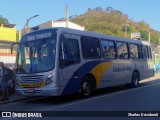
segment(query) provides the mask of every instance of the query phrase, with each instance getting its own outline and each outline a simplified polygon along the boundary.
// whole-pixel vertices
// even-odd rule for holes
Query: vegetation
[[[127,31],[127,37],[130,38],[130,34],[133,33],[137,32],[141,32],[141,39],[144,40],[148,41],[148,35],[150,31],[151,38],[150,38],[152,43],[158,44],[158,31],[156,31],[149,26],[145,21],[135,22],[133,20],[129,19],[128,15],[125,14],[120,11],[116,10],[115,10],[111,7],[106,8],[106,10],[103,9],[99,7],[98,7],[94,9],[89,8],[87,12],[81,15],[76,16],[78,15],[72,16],[70,17],[70,21],[85,27],[85,30],[99,33],[112,35],[116,36],[125,37],[125,31]]]
[[[8,21],[5,17],[4,19],[0,14],[0,24],[3,23],[8,23]]]

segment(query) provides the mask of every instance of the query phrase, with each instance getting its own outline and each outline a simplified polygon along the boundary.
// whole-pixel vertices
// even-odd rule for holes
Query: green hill
[[[109,7],[105,10],[99,7],[98,7],[94,9],[90,9],[90,7],[87,12],[81,15],[77,16],[72,16],[70,17],[70,21],[85,27],[85,30],[99,33],[112,35],[116,36],[125,37],[125,24],[127,28],[127,37],[130,38],[130,33],[139,32],[141,32],[141,39],[147,41],[148,39],[148,34],[150,31],[151,35],[151,42],[157,44],[158,44],[158,32],[151,28],[150,27],[148,24],[143,21],[137,22],[132,21],[134,20],[129,19],[128,15],[125,14],[120,11],[116,10],[112,9],[114,8]]]

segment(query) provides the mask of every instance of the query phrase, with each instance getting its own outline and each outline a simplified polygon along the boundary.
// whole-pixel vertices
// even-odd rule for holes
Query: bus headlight
[[[53,79],[53,75],[49,75],[46,81],[46,85],[50,84],[51,82],[52,84]]]

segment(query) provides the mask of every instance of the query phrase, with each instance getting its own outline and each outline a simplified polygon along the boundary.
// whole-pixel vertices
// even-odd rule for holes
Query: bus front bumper
[[[58,87],[56,88],[51,88],[45,89],[31,88],[22,88],[16,89],[16,93],[19,95],[26,96],[59,96],[60,94]]]

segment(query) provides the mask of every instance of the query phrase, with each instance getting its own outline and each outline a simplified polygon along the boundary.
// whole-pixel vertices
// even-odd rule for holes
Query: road
[[[83,116],[84,112],[83,111],[89,111],[91,115],[86,117],[86,119],[91,119],[89,118],[93,116],[100,115],[105,111],[114,111],[112,115],[120,113],[122,111],[154,111],[160,111],[160,82],[159,78],[151,81],[143,81],[138,88],[130,88],[123,86],[108,88],[96,91],[94,93],[90,98],[81,98],[78,94],[76,95],[72,95],[60,97],[51,97],[37,98],[34,100],[26,100],[18,102],[11,103],[0,105],[0,111],[22,111],[20,112],[27,111],[41,111],[41,112],[46,111],[72,111],[69,113],[72,117],[72,114],[76,116],[76,112],[74,111],[82,111],[78,113],[78,115],[76,119],[83,119],[79,116]],[[160,118],[160,114],[159,113],[159,117],[154,117],[154,119],[150,117],[146,118],[147,117],[140,117],[142,119],[146,120],[146,119],[156,120]],[[134,119],[136,118],[134,117],[126,117],[122,120]],[[105,119],[105,117],[95,117],[91,120],[98,119]],[[113,119],[119,119],[119,117],[112,117],[108,120]],[[98,111],[101,113],[96,112],[94,111]],[[139,119],[139,117],[135,117],[138,119]],[[54,112],[53,113],[50,114],[54,114]],[[90,112],[93,111],[95,112]],[[11,119],[13,118],[8,118]]]

